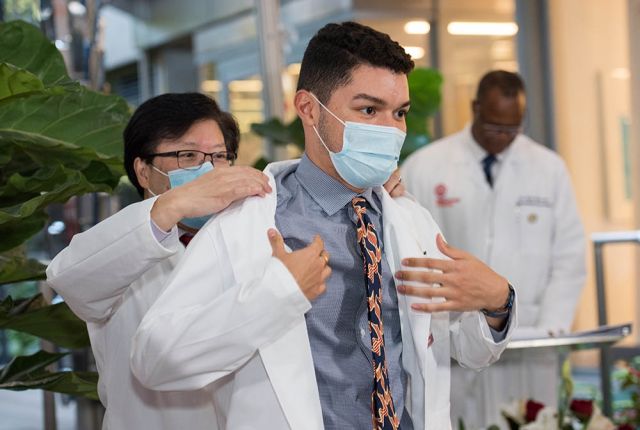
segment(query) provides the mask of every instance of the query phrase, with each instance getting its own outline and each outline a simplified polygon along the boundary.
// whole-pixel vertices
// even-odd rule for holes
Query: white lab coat
[[[545,335],[550,331],[569,331],[586,274],[584,234],[570,180],[563,162],[555,153],[520,134],[505,152],[496,176],[493,190],[486,182],[477,152],[479,148],[468,127],[462,131],[431,144],[413,154],[402,167],[402,177],[408,189],[432,214],[450,244],[471,252],[499,273],[508,278],[518,291],[519,327],[513,337],[532,337]],[[550,351],[524,352],[507,351],[498,363],[477,375],[453,369],[452,398],[454,418],[463,410],[469,429],[477,428],[483,425],[500,422],[499,406],[510,399],[531,397],[555,407],[557,403],[557,356]]]
[[[47,281],[65,300],[74,312],[86,322],[99,374],[99,396],[106,409],[102,429],[118,430],[131,429],[173,429],[208,430],[215,429],[215,412],[210,393],[205,390],[189,392],[158,392],[144,388],[131,373],[129,363],[131,339],[144,315],[158,296],[169,275],[184,253],[184,247],[179,241],[175,230],[163,242],[166,247],[158,243],[151,230],[150,213],[155,198],[130,205],[87,231],[74,236],[69,246],[59,253],[47,268]]]
[[[144,318],[134,338],[132,349],[132,370],[146,386],[162,390],[212,388],[219,412],[218,426],[227,429],[293,429],[310,430],[323,428],[322,413],[304,315],[311,306],[284,265],[273,257],[267,235],[268,228],[275,227],[276,191],[273,175],[294,161],[272,164],[265,170],[275,191],[264,198],[253,197],[234,205],[207,224],[193,240],[165,290]],[[449,368],[451,356],[471,367],[484,367],[497,359],[507,343],[511,330],[504,341],[495,344],[485,319],[479,312],[465,313],[451,323],[447,313],[430,315],[411,311],[408,306],[417,299],[399,296],[399,304],[403,342],[403,365],[409,376],[406,404],[417,429],[441,430],[450,428],[449,413]],[[385,191],[382,198],[385,252],[392,272],[399,269],[401,257],[422,256],[422,251],[433,257],[441,257],[435,246],[435,237],[439,230],[427,212],[409,199],[392,200]],[[428,347],[429,332],[435,341]]]

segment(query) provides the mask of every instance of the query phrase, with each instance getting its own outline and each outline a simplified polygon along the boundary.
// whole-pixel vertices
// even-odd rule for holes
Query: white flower
[[[615,430],[616,426],[606,417],[602,414],[600,409],[596,406],[585,430]]]
[[[525,421],[526,401],[524,400],[514,400],[507,404],[504,404],[501,408],[502,414],[510,417],[522,425]]]
[[[558,430],[557,421],[557,412],[555,408],[551,407],[544,407],[538,414],[535,421],[525,425],[520,428],[520,430]]]

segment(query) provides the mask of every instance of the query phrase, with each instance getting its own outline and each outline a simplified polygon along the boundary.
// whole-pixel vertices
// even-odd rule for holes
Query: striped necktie
[[[381,251],[377,234],[374,226],[367,214],[368,204],[363,197],[355,197],[352,202],[356,217],[357,238],[364,261],[364,277],[367,293],[368,315],[371,340],[371,346],[373,362],[373,384],[371,401],[373,430],[399,430],[399,420],[396,416],[386,364],[384,344],[384,330],[381,310],[382,300],[382,282]]]

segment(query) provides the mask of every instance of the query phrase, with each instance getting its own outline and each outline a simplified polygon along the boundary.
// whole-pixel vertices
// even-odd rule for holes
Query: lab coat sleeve
[[[576,308],[586,277],[585,254],[585,237],[569,175],[563,163],[559,160],[561,164],[558,170],[556,203],[553,209],[554,223],[553,239],[550,260],[551,267],[549,281],[543,296],[537,325],[540,329],[556,331],[561,330],[568,332],[572,324]]]
[[[451,355],[462,366],[473,369],[482,369],[497,361],[506,347],[517,327],[517,292],[516,299],[513,306],[506,333],[503,339],[496,342],[484,315],[478,311],[461,313],[455,316],[452,314],[450,325],[451,337]]]
[[[63,297],[74,313],[87,322],[100,322],[106,320],[115,312],[122,297],[131,283],[137,279],[157,262],[173,255],[180,247],[176,231],[161,244],[154,237],[151,227],[150,213],[155,198],[130,205],[85,232],[75,235],[70,244],[55,257],[46,270],[48,284]]]
[[[199,389],[229,374],[240,367],[256,354],[259,348],[272,342],[296,325],[311,306],[287,268],[276,258],[267,255],[253,260],[255,244],[249,242],[244,256],[229,255],[220,227],[215,221],[207,226],[193,239],[163,292],[145,316],[132,341],[131,367],[134,374],[147,387],[159,390],[188,390]],[[251,259],[251,274],[239,284],[232,268],[235,258]]]

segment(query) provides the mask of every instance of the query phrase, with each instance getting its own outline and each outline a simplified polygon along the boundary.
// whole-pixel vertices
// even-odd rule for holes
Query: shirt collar
[[[311,197],[325,212],[328,216],[332,216],[345,206],[350,203],[352,199],[358,195],[343,184],[327,174],[312,162],[305,153],[302,157],[297,167],[295,174],[296,178],[304,189],[308,192]],[[381,201],[381,189],[368,188],[363,192],[360,195],[366,199],[369,203],[374,211],[381,213],[377,202]],[[376,198],[373,198],[375,193]]]
[[[465,140],[466,144],[472,155],[474,159],[478,161],[479,163],[488,155],[487,151],[483,149],[473,136],[471,129],[471,124],[467,124],[466,129],[466,133],[468,138]],[[504,161],[513,146],[515,139],[506,149],[499,153],[495,155],[497,161],[500,162]]]

